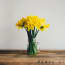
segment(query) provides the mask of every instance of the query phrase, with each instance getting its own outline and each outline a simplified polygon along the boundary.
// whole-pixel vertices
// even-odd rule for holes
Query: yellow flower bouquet
[[[46,19],[45,18],[41,18],[37,16],[26,16],[28,17],[23,17],[16,23],[16,27],[19,29],[23,29],[23,27],[26,31],[28,36],[28,41],[29,43],[27,49],[27,54],[30,55],[36,55],[37,53],[37,47],[36,40],[35,39],[39,31],[45,31],[49,26],[49,24],[46,24]]]

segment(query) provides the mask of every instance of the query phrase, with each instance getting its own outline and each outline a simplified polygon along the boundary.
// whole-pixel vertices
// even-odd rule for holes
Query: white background
[[[37,37],[37,41],[39,42],[40,48],[40,49],[45,50],[65,50],[65,0],[0,0],[0,49],[18,49],[23,50],[21,49],[26,49],[27,47],[28,42],[27,37],[26,31],[24,30],[19,31],[17,30],[15,25],[18,20],[23,16],[27,16],[32,14],[33,15],[41,17],[45,17],[47,21],[48,24],[49,22],[50,26],[50,27],[47,32],[39,32],[38,36]]]

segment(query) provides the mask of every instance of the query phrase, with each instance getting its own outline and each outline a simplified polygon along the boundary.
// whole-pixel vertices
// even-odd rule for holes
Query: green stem
[[[31,31],[27,31],[28,36],[28,40],[29,44],[27,49],[27,53],[30,55],[35,55],[37,52],[37,45],[35,40],[35,36],[34,38],[35,34],[34,31],[36,30],[29,30]]]

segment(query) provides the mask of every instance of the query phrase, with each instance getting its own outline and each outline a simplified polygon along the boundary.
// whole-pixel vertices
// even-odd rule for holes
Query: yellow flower
[[[34,27],[36,27],[38,31],[39,30],[43,31],[51,25],[47,24],[46,23],[46,19],[44,18],[40,18],[37,16],[28,16],[26,17],[24,19],[24,17],[17,22],[16,25],[19,29],[25,28],[26,29],[29,31],[30,30],[34,30]]]
[[[49,28],[50,26],[50,24],[48,24],[44,27]]]
[[[20,19],[16,24],[16,26],[19,28],[17,29],[22,29],[23,28],[25,23],[26,23],[26,19],[24,18]]]

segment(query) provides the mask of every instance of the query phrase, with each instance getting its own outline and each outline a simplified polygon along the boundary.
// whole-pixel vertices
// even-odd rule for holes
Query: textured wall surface
[[[28,42],[27,41],[27,35],[25,31],[26,30],[17,31],[19,30],[17,30],[15,25],[18,20],[23,16],[32,15],[30,14],[35,15],[42,17],[45,17],[47,19],[47,23],[51,24],[50,25],[50,27],[47,32],[39,32],[38,36],[37,37],[37,41],[39,42],[40,48],[41,49],[46,49],[57,50],[55,49],[59,50],[61,49],[65,50],[65,0],[0,0],[0,49],[26,49],[27,47]]]

